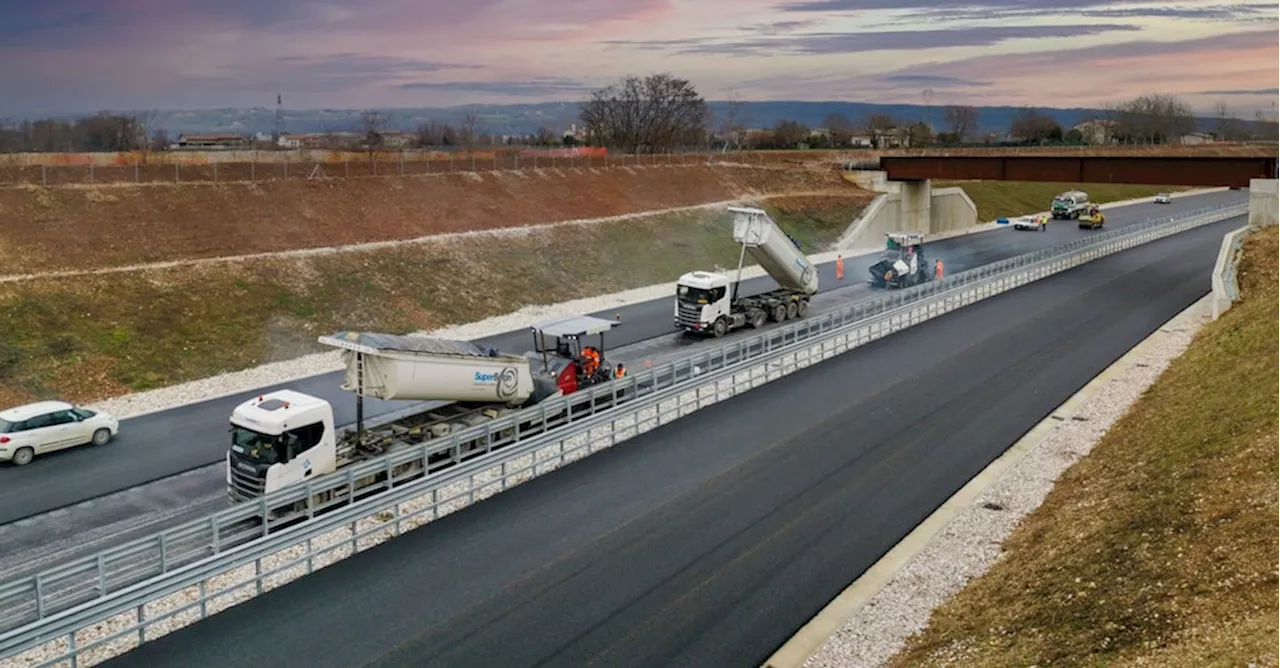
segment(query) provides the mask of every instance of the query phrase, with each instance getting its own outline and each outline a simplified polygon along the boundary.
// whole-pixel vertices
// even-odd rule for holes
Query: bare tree
[[[533,138],[533,143],[538,146],[553,146],[559,143],[559,137],[549,128],[544,125],[538,128]]]
[[[972,106],[954,105],[944,107],[943,116],[951,139],[956,143],[961,143],[977,130],[979,115],[978,109]]]
[[[1116,136],[1122,141],[1134,143],[1164,143],[1173,141],[1195,130],[1196,124],[1191,107],[1173,95],[1152,93],[1143,95],[1118,105],[1114,113]]]
[[[844,147],[848,146],[854,130],[854,126],[845,115],[838,113],[831,113],[824,119],[823,126],[829,130],[833,146],[840,147]]]
[[[1242,120],[1233,113],[1225,102],[1220,102],[1215,105],[1215,134],[1221,141],[1241,141],[1247,138],[1248,134]]]
[[[632,76],[626,77],[619,83],[594,92],[580,107],[580,118],[586,126],[589,142],[628,152],[659,152],[683,146],[702,145],[706,134],[706,104],[690,82],[664,73],[641,78]]]
[[[1016,111],[1010,126],[1010,135],[1015,139],[1030,142],[1061,141],[1064,135],[1063,129],[1052,116],[1039,113],[1035,108],[1025,107]]]
[[[797,144],[803,142],[809,138],[811,131],[807,126],[796,121],[782,120],[777,123],[773,129],[773,137],[778,148],[795,148]]]
[[[915,147],[922,147],[934,143],[936,138],[932,126],[925,122],[918,122],[913,124],[907,129],[910,146]]]
[[[1260,109],[1255,112],[1255,119],[1256,131],[1255,135],[1258,139],[1276,141],[1280,136],[1280,118],[1277,113],[1277,102],[1272,100],[1268,109]]]
[[[385,116],[374,110],[366,110],[361,115],[363,140],[366,147],[371,155],[383,145],[383,133],[387,128],[388,120]]]
[[[469,152],[475,145],[478,138],[480,125],[481,122],[479,117],[473,113],[468,112],[463,117],[458,128],[459,139],[464,147],[465,150]]]
[[[724,138],[724,150],[728,150],[731,145],[736,150],[741,149],[743,142],[743,135],[747,127],[748,120],[745,116],[743,104],[734,94],[725,104],[719,118],[718,133]]]

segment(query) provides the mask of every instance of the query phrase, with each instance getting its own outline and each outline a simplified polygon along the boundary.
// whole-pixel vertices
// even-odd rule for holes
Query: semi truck
[[[731,206],[727,209],[734,214],[733,230],[734,240],[741,245],[736,278],[719,272],[695,271],[682,275],[677,282],[674,316],[675,327],[687,334],[720,337],[733,330],[746,326],[761,328],[769,321],[779,322],[806,316],[810,297],[817,293],[819,285],[818,271],[801,250],[798,243],[784,232],[763,209]],[[776,289],[757,295],[741,295],[743,265],[748,252],[778,285]]]
[[[1082,191],[1068,191],[1057,196],[1052,200],[1050,212],[1054,219],[1076,219],[1087,210],[1089,203],[1088,194]]]
[[[465,341],[363,332],[343,332],[318,338],[320,343],[340,349],[345,371],[342,389],[356,394],[356,425],[340,430],[332,405],[327,400],[287,389],[265,393],[237,405],[230,418],[231,443],[226,455],[228,495],[233,503],[247,501],[387,453],[413,447],[509,415],[553,397],[571,395],[585,387],[608,382],[624,372],[620,364],[615,370],[604,357],[604,334],[621,323],[591,316],[572,316],[533,324],[534,349],[523,354],[511,354]],[[389,472],[396,485],[486,452],[489,445],[485,435],[427,459],[403,463]],[[423,401],[366,424],[362,399],[367,396],[385,400]],[[354,480],[353,488],[341,492],[358,498],[384,487],[387,471]],[[327,504],[335,494],[331,493],[271,511],[276,517]],[[518,425],[519,435],[532,434],[548,428],[541,411],[530,411],[537,415]],[[511,441],[517,429],[509,428],[496,439]],[[615,401],[614,395],[595,400],[584,393],[582,402]],[[598,337],[598,346],[588,345],[592,336]]]

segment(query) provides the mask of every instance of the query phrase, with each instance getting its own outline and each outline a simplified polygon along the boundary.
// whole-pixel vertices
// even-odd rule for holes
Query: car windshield
[[[711,291],[704,289],[683,285],[679,285],[677,292],[678,299],[683,302],[697,304],[706,304],[711,302]]]
[[[265,435],[255,431],[232,425],[231,430],[233,452],[242,455],[247,458],[269,464],[282,462],[285,449],[280,436]]]

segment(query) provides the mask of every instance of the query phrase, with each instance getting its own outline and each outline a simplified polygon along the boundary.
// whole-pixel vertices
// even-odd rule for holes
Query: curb
[[[1209,308],[1213,296],[1209,293],[1167,321],[1105,369],[1033,427],[1008,449],[949,498],[849,586],[841,592],[765,661],[760,668],[801,668],[809,658],[823,647],[829,638],[840,632],[848,619],[869,602],[941,533],[951,521],[969,507],[1048,436],[1061,421],[1054,416],[1069,413],[1090,400],[1095,393],[1115,377],[1127,371],[1138,357],[1155,343],[1167,330]]]

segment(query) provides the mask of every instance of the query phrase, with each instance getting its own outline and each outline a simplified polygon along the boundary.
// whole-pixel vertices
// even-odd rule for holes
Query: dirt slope
[[[4,276],[67,269],[84,269],[413,238],[444,233],[544,224],[567,220],[615,216],[768,194],[842,192],[857,196],[864,192],[849,186],[832,171],[691,165],[627,168],[468,173],[395,178],[181,184],[105,185],[51,188],[21,187],[0,189],[0,256],[23,258],[0,271]]]

